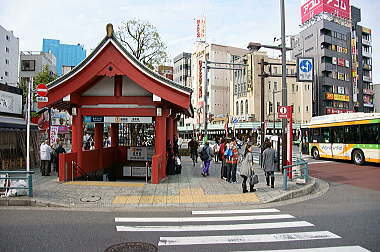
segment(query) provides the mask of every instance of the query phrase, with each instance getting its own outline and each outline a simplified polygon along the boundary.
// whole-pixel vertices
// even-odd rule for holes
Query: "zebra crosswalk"
[[[315,225],[306,221],[298,221],[293,215],[282,213],[277,209],[237,209],[235,210],[224,210],[192,211],[191,217],[140,217],[136,218],[130,217],[115,217],[116,229],[119,232],[156,232],[159,236],[159,240],[155,242],[160,248],[180,246],[192,246],[190,250],[199,251],[203,249],[194,249],[194,246],[205,246],[214,244],[233,245],[239,247],[239,244],[267,244],[282,243],[286,244],[291,242],[319,240],[325,241],[342,239],[342,237],[326,230],[309,230],[317,227]],[[310,247],[306,248],[298,248],[291,251],[317,251],[321,252],[336,251],[357,251],[362,252],[367,250],[359,246],[337,246],[335,241],[334,246],[314,248]],[[272,251],[285,252],[289,250],[274,250]],[[298,242],[302,246],[308,243]],[[287,245],[281,246],[281,248],[286,248]],[[174,233],[176,236],[169,236]],[[214,231],[217,235],[212,235]],[[254,251],[263,251],[259,249]]]

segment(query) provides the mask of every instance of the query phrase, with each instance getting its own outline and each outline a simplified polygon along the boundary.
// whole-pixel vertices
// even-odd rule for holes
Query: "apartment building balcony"
[[[363,49],[362,54],[363,56],[368,58],[372,58],[372,52],[368,52],[364,50]]]
[[[363,74],[363,81],[368,82],[372,82],[372,77],[368,76],[364,76]]]
[[[368,64],[363,64],[363,69],[371,71],[372,70],[372,66]]]
[[[325,71],[330,72],[336,69],[336,66],[335,66],[330,63],[323,62],[325,63],[321,63],[320,66],[320,71],[323,71],[321,72]]]
[[[369,40],[363,38],[362,40],[362,44],[364,45],[371,46],[372,42],[373,41]]]

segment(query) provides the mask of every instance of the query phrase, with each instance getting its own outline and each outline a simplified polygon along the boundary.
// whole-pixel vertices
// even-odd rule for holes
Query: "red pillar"
[[[158,184],[161,178],[165,176],[166,176],[166,122],[166,118],[162,116],[158,116],[156,117],[155,118],[155,155],[161,155],[161,161],[159,165],[153,165],[152,168],[152,183],[154,184]]]
[[[118,97],[122,96],[122,76],[118,75],[114,77],[114,96]]]
[[[116,123],[112,123],[111,126],[111,147],[115,147],[117,146],[118,138],[118,124]]]
[[[180,121],[175,119],[173,123],[173,136],[178,138],[178,122]]]
[[[96,123],[95,126],[94,139],[95,149],[101,149],[103,145],[103,133],[104,125],[101,123]]]
[[[76,108],[77,115],[73,116],[72,129],[72,152],[76,152],[77,154],[77,163],[79,167],[83,168],[83,153],[82,149],[83,137],[83,121],[80,108]]]

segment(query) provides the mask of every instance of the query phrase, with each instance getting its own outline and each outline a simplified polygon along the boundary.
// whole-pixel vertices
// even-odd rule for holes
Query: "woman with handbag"
[[[247,143],[246,148],[243,157],[243,161],[241,162],[240,169],[240,175],[243,179],[242,185],[243,193],[247,193],[248,192],[246,183],[248,179],[249,177],[250,179],[249,183],[250,185],[250,192],[254,192],[257,190],[255,189],[254,188],[254,184],[258,183],[257,175],[255,175],[253,168],[253,146]]]

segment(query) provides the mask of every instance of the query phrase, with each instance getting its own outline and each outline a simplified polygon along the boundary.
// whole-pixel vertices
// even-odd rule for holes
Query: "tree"
[[[47,84],[54,80],[58,77],[57,75],[50,71],[47,65],[45,65],[42,71],[38,73],[34,78],[33,76],[33,90],[36,90],[37,85],[42,83],[46,85]],[[23,103],[26,103],[26,100],[28,92],[28,78],[22,78],[20,82],[19,86],[23,91]],[[36,92],[32,92],[33,103],[34,102],[36,102],[37,93]]]
[[[139,60],[145,65],[154,70],[154,67],[164,63],[167,61],[166,45],[162,40],[155,26],[152,25],[149,21],[136,19],[132,19],[125,22],[122,22],[115,34],[116,36],[127,49],[131,53]]]

